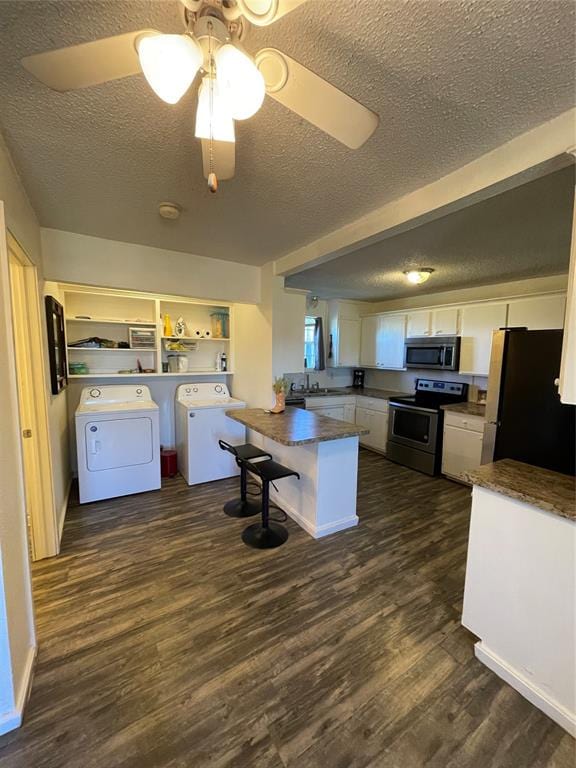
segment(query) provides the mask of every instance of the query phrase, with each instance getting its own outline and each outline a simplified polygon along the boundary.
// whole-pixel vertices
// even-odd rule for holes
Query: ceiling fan
[[[150,86],[161,99],[170,104],[176,104],[200,74],[195,134],[202,142],[203,171],[211,191],[216,192],[218,181],[233,178],[235,169],[234,121],[251,118],[261,106],[266,93],[280,103],[351,149],[357,149],[367,141],[376,129],[379,119],[376,114],[281,51],[271,48],[262,49],[252,58],[242,46],[251,25],[266,27],[308,0],[181,0],[185,30],[183,34],[164,34],[152,29],[144,29],[65,48],[35,54],[22,59],[23,66],[46,86],[61,92],[92,86],[143,72]]]

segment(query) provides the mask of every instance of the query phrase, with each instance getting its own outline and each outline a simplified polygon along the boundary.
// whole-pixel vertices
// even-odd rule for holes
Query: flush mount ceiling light
[[[404,271],[404,274],[409,283],[416,285],[422,284],[428,280],[435,269],[429,268],[416,268],[414,269]]]
[[[179,218],[181,211],[181,207],[177,203],[169,202],[163,202],[159,204],[158,212],[160,216],[165,219],[170,220],[176,220]]]
[[[48,87],[61,92],[84,88],[143,73],[154,92],[164,101],[172,105],[177,104],[195,81],[200,91],[195,133],[201,138],[203,171],[211,191],[217,190],[218,181],[233,178],[235,170],[234,121],[249,119],[261,108],[265,93],[286,108],[350,149],[358,149],[370,138],[378,126],[379,118],[375,113],[284,53],[272,47],[262,49],[252,57],[241,47],[252,26],[267,27],[308,0],[180,0],[185,30],[183,34],[164,34],[154,29],[142,29],[69,47],[31,55],[21,60],[24,68]]]

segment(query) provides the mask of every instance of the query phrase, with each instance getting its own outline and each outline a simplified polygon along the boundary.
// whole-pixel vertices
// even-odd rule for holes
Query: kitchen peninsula
[[[238,409],[227,411],[227,416],[243,424],[251,430],[250,441],[272,454],[274,459],[300,473],[300,479],[289,477],[278,482],[278,491],[272,491],[271,498],[314,538],[319,538],[357,525],[356,502],[359,436],[367,434],[368,430],[357,425],[318,415],[302,409],[289,407],[282,414],[273,414],[262,409]]]
[[[508,459],[481,466],[467,477],[474,486],[462,623],[480,639],[475,648],[476,657],[574,736],[576,732],[576,499],[574,477]]]

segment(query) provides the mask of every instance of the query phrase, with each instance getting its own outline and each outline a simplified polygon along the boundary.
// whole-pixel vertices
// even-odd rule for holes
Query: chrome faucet
[[[306,373],[305,376],[305,388],[306,390],[310,390],[310,377],[309,373]]]

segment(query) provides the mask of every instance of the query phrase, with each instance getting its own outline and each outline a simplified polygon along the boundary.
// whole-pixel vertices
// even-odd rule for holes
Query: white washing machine
[[[218,383],[181,384],[177,389],[175,407],[176,444],[178,456],[178,469],[189,485],[194,485],[239,475],[239,469],[231,454],[220,449],[218,442],[221,439],[234,445],[244,444],[246,440],[246,428],[242,425],[226,416],[226,411],[235,408],[246,408],[246,403],[231,397],[227,385]]]
[[[161,488],[160,461],[159,413],[158,405],[152,400],[147,385],[117,385],[113,386],[94,386],[83,389],[76,413],[76,433],[80,502],[84,503],[157,489]]]

